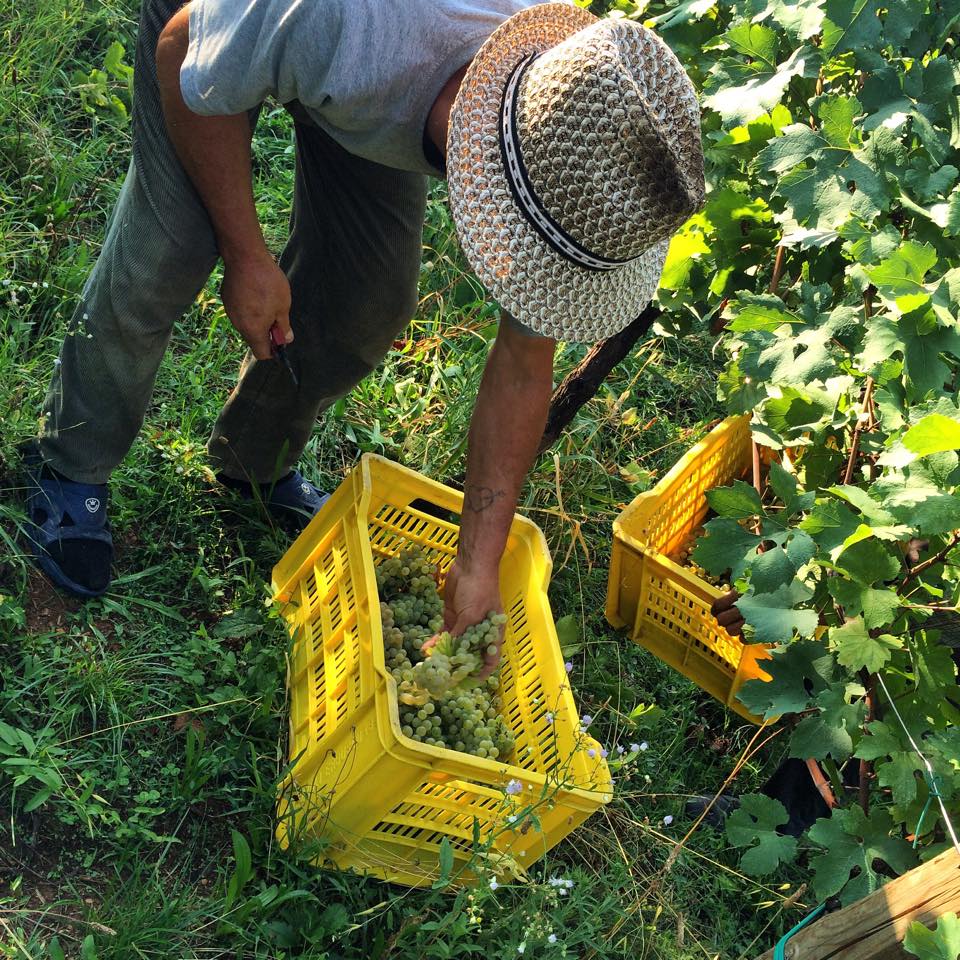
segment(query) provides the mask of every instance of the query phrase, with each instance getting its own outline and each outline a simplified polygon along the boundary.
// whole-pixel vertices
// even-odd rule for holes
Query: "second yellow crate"
[[[395,682],[386,669],[374,563],[418,543],[444,573],[456,555],[458,526],[424,511],[425,502],[459,515],[462,494],[379,457],[367,454],[273,570],[273,590],[294,641],[289,669],[291,774],[280,790],[278,839],[286,845],[296,836],[321,841],[318,863],[414,886],[428,885],[440,877],[442,852],[451,852],[455,874],[474,856],[478,841],[495,873],[518,876],[612,797],[610,771],[596,742],[582,733],[546,594],[552,564],[543,535],[531,521],[515,517],[500,568],[501,594],[508,617],[500,676],[504,715],[516,738],[515,754],[508,762],[480,758],[420,743],[401,734]],[[534,804],[538,823],[507,818]]]
[[[606,611],[607,620],[615,627],[627,627],[632,638],[741,716],[756,723],[763,722],[736,699],[737,692],[749,678],[771,679],[760,664],[771,657],[763,644],[747,644],[727,633],[710,613],[710,605],[722,592],[673,560],[695,530],[703,524],[709,510],[705,492],[744,476],[750,470],[752,453],[749,417],[727,418],[687,452],[652,490],[635,498],[614,523]]]

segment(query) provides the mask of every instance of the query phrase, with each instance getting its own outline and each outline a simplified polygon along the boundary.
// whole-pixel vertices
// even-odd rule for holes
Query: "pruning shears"
[[[280,330],[276,323],[270,328],[269,335],[272,355],[274,359],[279,361],[287,370],[295,387],[299,387],[299,379],[294,371],[286,352],[286,346]]]

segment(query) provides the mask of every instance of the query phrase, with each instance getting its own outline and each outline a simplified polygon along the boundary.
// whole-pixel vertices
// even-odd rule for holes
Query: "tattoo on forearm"
[[[506,495],[504,490],[485,486],[478,486],[465,489],[465,507],[475,513],[483,512]]]

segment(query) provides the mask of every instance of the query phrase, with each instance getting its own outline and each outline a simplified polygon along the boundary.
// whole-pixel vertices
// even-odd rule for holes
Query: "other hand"
[[[504,612],[499,589],[499,568],[466,571],[456,560],[447,573],[444,590],[444,629],[453,636],[459,636],[468,628],[484,620],[491,611],[499,613]],[[497,653],[485,655],[484,666],[478,674],[478,679],[487,679],[499,665],[503,640],[503,629],[496,643]],[[430,639],[424,645],[428,650],[434,641]]]
[[[286,344],[293,340],[289,319],[291,296],[288,279],[265,248],[262,252],[226,261],[221,289],[221,298],[228,318],[258,360],[270,359],[272,355],[270,336],[270,328],[276,323]]]
[[[740,598],[740,594],[735,590],[730,590],[714,601],[711,606],[711,613],[722,627],[732,636],[740,636],[745,622],[743,616],[735,605],[736,601]]]

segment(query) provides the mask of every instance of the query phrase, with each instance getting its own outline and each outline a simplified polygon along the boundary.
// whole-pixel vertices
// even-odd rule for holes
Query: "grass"
[[[651,744],[613,804],[556,848],[528,885],[459,894],[406,890],[362,878],[319,871],[273,842],[275,785],[285,762],[284,676],[287,639],[264,603],[269,573],[288,541],[267,516],[216,487],[202,455],[206,437],[242,354],[216,298],[216,278],[174,333],[144,430],[111,484],[118,576],[106,598],[81,605],[55,595],[24,559],[17,532],[23,518],[16,445],[34,435],[43,394],[69,313],[94,258],[127,162],[129,137],[124,74],[98,75],[111,42],[133,49],[135,3],[70,0],[8,2],[0,19],[10,57],[0,65],[0,608],[0,955],[19,958],[400,958],[519,955],[654,958],[749,957],[762,952],[789,921],[781,903],[796,890],[789,875],[766,888],[740,875],[722,834],[699,828],[667,869],[676,841],[686,833],[683,799],[719,788],[755,733],[680,677],[609,629],[602,616],[611,521],[631,496],[650,485],[720,413],[712,395],[718,368],[708,337],[648,341],[619,368],[532,472],[520,508],[544,528],[556,563],[550,598],[557,616],[573,614],[579,633],[572,677],[581,712],[596,716],[594,734],[608,746],[643,738]],[[494,312],[458,257],[440,184],[428,205],[420,310],[405,344],[318,425],[302,464],[311,479],[332,488],[364,451],[377,451],[443,480],[461,472],[471,401],[495,329]],[[271,244],[282,244],[292,181],[290,127],[279,108],[264,111],[255,142],[259,208]],[[743,790],[758,783],[772,759],[768,748],[747,763],[737,782]],[[583,347],[563,346],[558,353],[558,377],[582,357]],[[577,883],[566,898],[544,881],[555,874]],[[629,716],[640,703],[659,707],[638,724]],[[249,877],[240,867],[250,849]]]

